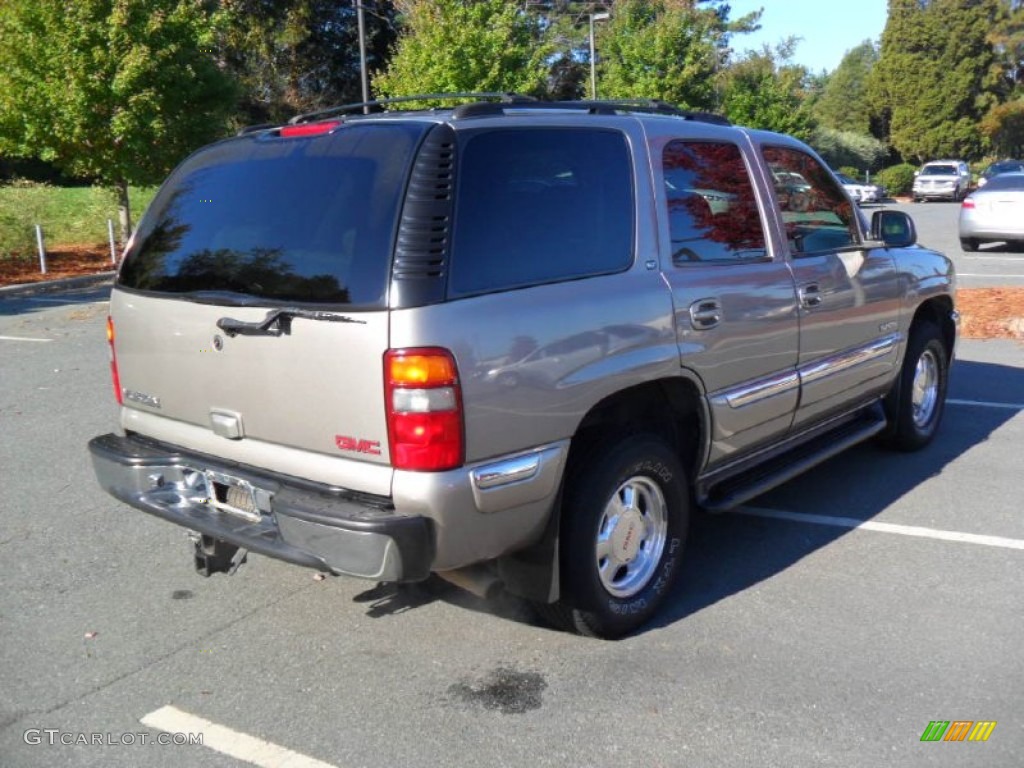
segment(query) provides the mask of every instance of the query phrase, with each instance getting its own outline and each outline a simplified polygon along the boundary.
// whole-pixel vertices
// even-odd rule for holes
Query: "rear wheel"
[[[972,238],[960,238],[960,244],[963,251],[970,252],[976,252],[979,247],[979,241]]]
[[[906,356],[898,378],[885,404],[891,427],[889,442],[896,448],[906,451],[917,450],[927,445],[934,438],[943,414],[948,382],[948,366],[949,356],[945,340],[937,326],[930,322],[922,322],[912,330]]]
[[[590,453],[585,463],[569,473],[562,513],[560,564],[562,576],[562,599],[553,605],[539,606],[540,612],[555,624],[591,637],[615,638],[632,631],[651,618],[663,602],[677,576],[689,522],[688,490],[680,462],[665,442],[651,435],[630,435]]]

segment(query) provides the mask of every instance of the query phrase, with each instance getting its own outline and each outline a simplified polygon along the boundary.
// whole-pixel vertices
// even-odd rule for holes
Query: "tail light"
[[[450,351],[439,348],[413,348],[387,351],[384,358],[385,391],[391,461],[396,469],[423,471],[441,471],[460,467],[464,459],[462,401],[455,361]]]
[[[116,400],[119,405],[123,405],[123,396],[120,382],[115,349],[115,331],[112,318],[108,315],[106,327],[107,338],[110,349],[110,364],[113,386]]]
[[[970,198],[967,198],[962,201],[962,209],[975,209],[975,204],[974,200]]]

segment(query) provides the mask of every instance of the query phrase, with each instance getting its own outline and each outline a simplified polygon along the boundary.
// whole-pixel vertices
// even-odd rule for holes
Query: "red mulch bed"
[[[116,265],[112,264],[108,245],[82,245],[56,246],[48,250],[46,256],[47,274],[41,274],[39,260],[37,255],[30,258],[0,259],[0,286],[38,282],[55,279],[81,276],[116,270]]]
[[[1000,338],[1024,340],[1024,287],[1001,288],[960,288],[957,294],[957,302],[962,318],[961,334],[963,338],[987,339]],[[80,276],[114,270],[107,245],[67,245],[53,248],[47,255],[47,275],[40,274],[38,259],[12,259],[0,260],[0,286],[36,282],[60,278]]]

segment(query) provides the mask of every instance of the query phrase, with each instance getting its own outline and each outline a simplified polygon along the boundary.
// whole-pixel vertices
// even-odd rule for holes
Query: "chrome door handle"
[[[691,324],[695,330],[699,330],[708,329],[718,325],[721,319],[721,305],[719,300],[715,298],[707,298],[693,302],[689,308],[689,313]]]
[[[800,288],[798,292],[801,305],[806,308],[816,307],[822,304],[823,300],[818,284],[810,284]]]

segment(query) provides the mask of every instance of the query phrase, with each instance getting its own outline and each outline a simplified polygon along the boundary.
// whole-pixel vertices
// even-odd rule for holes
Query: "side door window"
[[[677,266],[695,262],[727,262],[767,258],[764,232],[752,184],[739,148],[734,144],[714,142],[674,141],[668,144],[663,153],[663,170],[671,241],[672,262]]]
[[[771,146],[763,148],[763,156],[771,173],[777,202],[790,251],[794,256],[832,251],[860,243],[853,207],[839,185],[825,167],[810,155],[795,149]]]

